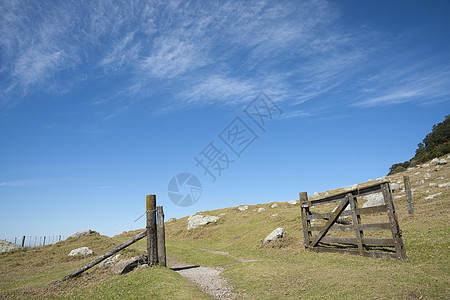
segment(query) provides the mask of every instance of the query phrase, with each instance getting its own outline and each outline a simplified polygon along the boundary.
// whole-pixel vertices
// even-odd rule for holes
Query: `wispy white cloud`
[[[441,101],[446,101],[450,94],[448,87],[450,83],[450,66],[446,65],[430,68],[429,65],[436,65],[429,61],[427,62],[422,61],[418,63],[410,64],[403,62],[394,66],[384,66],[381,72],[369,77],[361,82],[362,87],[360,99],[352,105],[359,107],[367,107],[393,105],[414,101],[416,102]]]
[[[197,48],[196,46],[189,42],[172,37],[160,38],[156,40],[153,53],[149,56],[143,59],[142,67],[144,72],[148,71],[153,77],[160,78],[172,78],[180,74],[184,74],[188,71],[191,71],[198,67],[204,66],[206,64],[205,57]]]
[[[443,87],[449,83],[449,77],[442,71],[425,71],[425,78],[414,77],[414,67],[404,59],[390,68],[391,63],[403,55],[403,50],[394,49],[390,62],[386,63],[382,54],[393,48],[382,34],[360,28],[347,28],[340,23],[340,12],[336,4],[325,0],[311,1],[169,1],[133,1],[122,3],[107,0],[98,2],[80,1],[67,1],[59,5],[42,2],[29,3],[23,0],[11,0],[0,3],[0,28],[3,34],[0,44],[0,90],[6,95],[1,101],[5,106],[8,98],[11,102],[13,93],[68,91],[79,82],[86,81],[114,82],[112,90],[92,100],[93,106],[99,109],[103,119],[110,119],[125,112],[135,103],[163,91],[171,108],[185,105],[241,105],[263,89],[278,101],[286,102],[295,116],[301,109],[296,106],[314,99],[320,99],[334,91],[353,88],[362,94],[355,95],[349,90],[355,105],[362,107],[400,103],[427,96],[447,95]],[[378,67],[372,74],[357,82],[352,79],[374,66]],[[422,69],[435,62],[424,62]],[[401,44],[401,39],[391,42]]]

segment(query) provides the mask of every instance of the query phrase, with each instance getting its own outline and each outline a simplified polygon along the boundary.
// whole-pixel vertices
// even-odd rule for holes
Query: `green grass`
[[[71,294],[62,296],[63,299],[123,299],[121,298],[133,299],[213,299],[202,293],[196,285],[184,279],[181,275],[166,268],[158,267],[140,269],[121,276],[116,276],[110,280],[91,287],[87,289],[79,290],[72,292]]]
[[[450,168],[447,164],[436,171],[428,171],[433,176],[423,184],[415,184],[427,170],[420,169],[421,174],[415,175],[416,170],[395,174],[387,178],[396,183],[405,174],[410,176],[414,195],[415,215],[408,215],[405,197],[395,200],[408,260],[403,261],[311,252],[304,250],[299,206],[280,201],[278,208],[271,208],[270,204],[250,205],[248,210],[241,212],[235,207],[203,212],[201,214],[221,216],[217,223],[187,231],[187,217],[166,223],[166,243],[168,256],[173,260],[190,265],[217,266],[225,269],[222,274],[243,298],[260,299],[277,299],[281,298],[300,299],[450,299],[450,250],[449,234],[450,188],[429,187],[428,182],[442,183],[450,181]],[[110,271],[95,267],[84,275],[51,288],[49,283],[64,276],[93,258],[71,259],[66,256],[71,249],[87,245],[99,255],[142,231],[124,232],[113,238],[101,236],[91,236],[77,240],[68,240],[54,245],[0,255],[0,298],[103,298],[145,298],[164,299],[207,299],[200,289],[170,269],[156,267],[138,270],[123,276],[112,275]],[[264,246],[261,241],[277,227],[284,227],[287,236],[283,241],[270,246]],[[129,257],[145,253],[147,241],[141,240],[126,250],[124,255]],[[438,192],[443,194],[430,200],[425,196]],[[252,210],[263,206],[267,211],[258,214]],[[389,231],[374,236],[390,235]],[[445,180],[436,180],[440,176],[444,176]]]
[[[122,276],[115,275],[108,269],[104,269],[97,266],[87,271],[78,277],[61,283],[55,286],[50,284],[63,277],[119,244],[121,240],[98,235],[91,235],[78,239],[69,239],[50,246],[31,248],[0,254],[0,299],[47,298],[94,299],[134,298],[175,299],[209,299],[198,287],[170,269],[158,267],[140,269]],[[71,258],[67,256],[71,250],[82,246],[86,246],[92,249],[96,255],[85,258]],[[134,245],[120,252],[123,257],[131,257],[145,253],[145,247]]]

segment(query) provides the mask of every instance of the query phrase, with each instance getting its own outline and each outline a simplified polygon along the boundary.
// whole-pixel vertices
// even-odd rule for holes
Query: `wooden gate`
[[[385,181],[365,187],[349,190],[329,197],[308,201],[307,193],[300,193],[300,197],[304,245],[309,250],[319,252],[335,252],[379,258],[393,258],[401,260],[407,259],[397,215],[389,182]],[[357,203],[362,203],[362,197],[368,195],[382,193],[384,200],[384,204],[370,207],[359,207]],[[313,212],[312,210],[320,209],[328,211],[333,203],[340,203],[330,212]],[[312,234],[318,231],[316,235]],[[349,234],[353,236],[344,236]],[[364,235],[365,232],[370,234]],[[346,209],[349,205],[350,209]]]

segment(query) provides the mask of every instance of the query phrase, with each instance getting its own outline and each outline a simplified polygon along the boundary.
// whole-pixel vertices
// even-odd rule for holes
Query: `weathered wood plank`
[[[407,205],[409,214],[414,214],[414,207],[412,197],[411,187],[410,180],[409,176],[403,176],[404,182],[404,186],[405,188]]]
[[[327,222],[317,236],[316,235],[311,243],[312,248],[313,247],[317,245],[317,244],[324,236],[328,231],[330,227],[334,224],[339,217],[340,215],[347,206],[349,202],[349,200],[346,196],[341,202],[335,211]]]
[[[152,266],[158,264],[158,259],[157,236],[157,230],[156,207],[156,195],[147,195],[146,198],[147,225],[146,227],[147,233],[147,244],[148,260],[148,264]]]
[[[359,225],[360,227],[361,220],[359,214],[356,213],[357,208],[357,202],[354,196],[350,193],[347,196],[349,200],[350,206],[351,204],[351,209],[353,216],[353,224],[356,236],[359,251],[362,256],[364,251],[363,242],[363,233],[360,228]]]
[[[395,208],[395,203],[394,205],[392,194],[389,183],[382,184],[382,190],[387,208],[388,215],[391,227],[392,236],[395,243],[396,252],[400,259],[405,260],[407,259],[406,252],[403,242],[402,233],[399,226],[398,217]]]
[[[358,208],[355,213],[362,215],[384,212],[388,211],[386,205],[379,205],[381,206],[377,206],[362,208]],[[311,212],[311,214],[306,218],[309,220],[325,219],[329,219],[331,217],[332,213],[323,213],[323,214]],[[340,216],[341,217],[352,216],[352,212],[350,211],[343,211]]]
[[[82,267],[76,270],[68,275],[57,281],[53,283],[53,285],[63,281],[67,280],[76,276],[91,268],[97,264],[110,257],[118,252],[123,249],[127,247],[141,239],[147,236],[147,233],[148,232],[144,231],[123,243],[119,245],[113,249],[99,257]]]
[[[394,247],[395,245],[394,240],[390,238],[368,238],[364,237],[363,239],[362,237],[362,244],[369,246],[377,246]],[[336,243],[343,244],[358,245],[358,239],[355,237],[326,237],[326,236],[321,239],[321,242],[326,243]]]
[[[320,253],[338,253],[350,255],[360,255],[360,254],[359,250],[355,249],[345,249],[333,248],[317,247],[312,248],[314,249],[310,249],[308,250]],[[383,252],[371,251],[364,251],[363,256],[366,257],[380,258],[399,259],[399,258],[396,253]]]
[[[338,194],[331,196],[314,200],[309,201],[311,205],[317,205],[327,203],[333,203],[337,202],[342,201],[343,198],[345,198],[346,194],[350,192],[351,193],[355,196],[363,196],[369,194],[375,193],[381,191],[381,184],[386,182],[384,180],[383,182],[379,182],[363,187],[360,188],[358,187],[352,190],[348,191],[344,191]]]
[[[374,223],[372,224],[361,224],[359,225],[361,230],[391,230],[390,223]],[[328,230],[331,231],[342,231],[344,232],[353,231],[354,229],[353,225],[334,225]],[[310,229],[312,231],[320,231],[322,227],[320,226],[311,226]]]
[[[358,208],[357,210],[357,214],[363,215],[365,214],[369,214],[385,212],[387,211],[387,209],[386,205],[379,205],[381,206],[377,206],[362,208]]]
[[[307,217],[307,215],[309,211],[309,206],[305,205],[304,207],[304,205],[308,200],[307,192],[300,192],[299,195],[299,199],[301,206],[302,227],[303,231],[304,245],[306,248],[309,243],[309,239],[310,233],[308,229],[309,227],[310,229],[310,222]]]
[[[308,216],[307,217],[308,220],[324,219],[328,220],[331,217],[333,213],[332,212],[328,213],[323,213],[323,214],[311,212],[312,213]],[[352,215],[351,211],[344,211],[340,214],[340,218],[341,217],[351,216]]]
[[[163,207],[161,206],[157,206],[157,228],[158,250],[158,257],[159,265],[166,267],[166,255],[165,236],[165,231],[164,216]]]
[[[373,223],[371,224],[360,224],[360,229],[363,230],[391,230],[390,223]]]
[[[334,225],[328,230],[331,231],[338,231],[345,232],[352,231],[354,230],[353,225]],[[311,226],[310,229],[312,231],[319,231],[323,228],[320,226]]]

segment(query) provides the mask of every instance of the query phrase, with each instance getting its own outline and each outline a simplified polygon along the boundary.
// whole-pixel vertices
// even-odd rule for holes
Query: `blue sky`
[[[145,211],[145,194],[156,194],[158,203],[164,206],[166,218],[185,216],[200,211],[239,205],[292,200],[303,190],[311,194],[384,176],[391,164],[409,159],[424,136],[449,113],[450,79],[449,1],[122,1],[29,1],[9,0],[0,2],[0,137],[0,238],[9,239],[24,235],[66,235],[89,227],[107,235],[144,227],[145,220],[133,221]],[[170,201],[167,191],[171,177],[183,172],[194,174],[202,183],[202,197],[192,206],[180,207]],[[257,136],[239,156],[224,144],[219,136],[238,117]],[[232,161],[214,182],[195,161],[211,142]],[[263,131],[243,110],[263,92],[281,110],[268,119]]]

